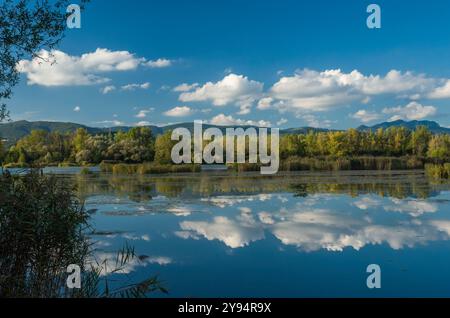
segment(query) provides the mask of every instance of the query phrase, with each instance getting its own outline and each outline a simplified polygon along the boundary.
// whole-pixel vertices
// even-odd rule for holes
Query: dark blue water
[[[96,234],[92,236],[97,248],[96,254],[99,259],[114,258],[115,253],[127,242],[134,247],[141,260],[134,259],[122,271],[111,276],[120,282],[129,279],[136,281],[156,274],[173,297],[371,297],[450,296],[450,185],[427,180],[421,171],[392,173],[358,172],[314,174],[310,173],[281,175],[276,177],[263,177],[256,174],[237,176],[224,173],[169,176],[116,176],[101,174],[90,176],[68,175],[64,177],[77,184],[80,196],[86,200],[86,205],[91,211]],[[366,284],[368,264],[378,264],[381,268],[382,289],[370,290]]]

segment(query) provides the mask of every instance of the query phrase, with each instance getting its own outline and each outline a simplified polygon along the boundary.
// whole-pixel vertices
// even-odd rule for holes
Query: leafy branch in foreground
[[[3,0],[0,6],[0,115],[0,121],[4,120],[9,114],[3,101],[10,98],[12,94],[12,89],[19,81],[19,75],[17,67],[19,61],[25,58],[42,58],[39,53],[43,49],[51,50],[57,46],[63,37],[66,26],[66,21],[68,14],[66,11],[67,6],[71,3],[70,0]],[[81,7],[90,0],[81,0]]]

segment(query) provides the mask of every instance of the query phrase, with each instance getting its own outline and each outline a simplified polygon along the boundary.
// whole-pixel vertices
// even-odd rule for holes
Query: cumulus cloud
[[[59,50],[54,50],[50,52],[46,50],[41,50],[38,54],[41,58],[36,57],[31,60],[21,60],[17,66],[18,71],[27,75],[28,85],[59,86],[92,85],[108,82],[110,79],[99,75],[108,72],[135,70],[144,59],[138,58],[128,51],[112,51],[107,49],[99,48],[94,52],[84,54],[80,56],[71,56]]]
[[[171,66],[172,60],[160,59],[148,61],[144,58],[140,58],[127,51],[114,51],[104,48],[97,48],[95,52],[86,53],[79,56],[72,56],[60,50],[51,50],[53,51],[42,50],[38,52],[38,56],[30,60],[20,60],[17,65],[17,70],[22,73],[26,74],[29,85],[54,86],[75,86],[92,85],[105,83],[111,80],[102,74],[110,72],[117,72],[134,70],[143,65],[152,68],[159,68]],[[109,86],[105,93],[111,92],[111,86]]]
[[[387,108],[383,109],[383,113],[393,115],[389,120],[392,121],[404,119],[402,120],[420,120],[425,118],[436,114],[437,110],[434,106],[424,106],[417,102],[412,102],[407,105],[403,107],[401,106],[391,108]]]
[[[76,112],[80,112],[81,110],[82,109],[78,106],[74,107],[73,111]]]
[[[351,117],[364,123],[368,123],[381,119],[382,117],[381,115],[375,112],[370,111],[366,110],[358,110],[357,112],[351,115]]]
[[[229,74],[219,81],[214,83],[213,82],[209,82],[189,92],[184,92],[179,96],[179,100],[185,102],[195,102],[210,101],[215,106],[224,106],[230,104],[235,104],[241,107],[240,114],[246,114],[254,101],[258,99],[263,89],[263,84],[249,79],[243,75]]]
[[[220,114],[210,119],[210,124],[222,126],[250,126],[267,127],[271,127],[271,123],[269,121],[261,120],[257,121],[251,120],[246,120],[235,118],[230,115]]]
[[[266,97],[259,100],[257,107],[259,110],[263,110],[270,109],[274,100],[274,99],[270,97]]]
[[[177,106],[165,112],[164,111],[164,115],[171,117],[182,117],[191,115],[193,112],[193,111],[190,107],[186,106]]]
[[[168,67],[172,65],[172,61],[168,59],[162,58],[160,58],[156,60],[147,61],[143,64],[146,66],[152,68],[163,68]]]
[[[431,92],[429,93],[428,97],[432,99],[443,99],[450,98],[450,80],[446,80],[444,84],[443,85],[436,88]]]
[[[434,79],[428,78],[421,74],[417,75],[411,72],[402,72],[395,70],[389,71],[385,76],[375,75],[371,75],[367,76],[356,70],[349,73],[344,73],[340,69],[319,71],[305,69],[297,72],[294,76],[283,77],[271,87],[270,96],[277,101],[271,105],[276,108],[282,111],[292,111],[296,112],[315,111],[325,111],[337,106],[343,106],[356,101],[367,103],[369,97],[373,95],[407,93],[412,92],[417,93],[429,90],[435,83]]]

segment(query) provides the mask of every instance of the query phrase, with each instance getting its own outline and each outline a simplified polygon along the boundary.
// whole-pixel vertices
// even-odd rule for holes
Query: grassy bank
[[[335,171],[358,170],[401,170],[424,169],[425,164],[425,160],[417,157],[367,157],[345,158],[323,157],[310,158],[300,157],[291,157],[284,160],[280,163],[279,171]],[[106,172],[116,174],[155,174],[174,173],[197,172],[201,171],[201,166],[192,164],[176,165],[166,164],[164,165],[152,163],[134,164],[112,163],[102,163],[100,166],[102,172]],[[245,163],[243,164],[228,164],[229,171],[242,172],[260,171],[262,165],[258,164]]]
[[[279,171],[340,171],[363,170],[381,170],[385,171],[396,170],[406,170],[425,169],[429,176],[439,178],[450,178],[450,163],[441,163],[437,164],[426,158],[410,156],[402,157],[380,157],[372,156],[348,157],[338,157],[324,156],[322,157],[290,157],[281,161]],[[100,171],[115,174],[159,174],[201,172],[201,165],[195,164],[180,164],[182,165],[152,163],[130,164],[110,162],[102,162],[100,165]],[[255,172],[261,170],[261,164],[243,163],[245,164],[229,164],[227,170],[237,172]],[[13,166],[9,165],[4,168],[27,168],[27,165]],[[89,169],[85,168],[79,173],[86,174],[90,173]],[[65,165],[58,165],[61,167],[65,166],[69,167],[74,165],[69,164]]]
[[[291,157],[284,160],[280,163],[279,171],[336,171],[359,170],[402,170],[423,169],[425,164],[425,160],[417,157],[362,157],[346,158],[324,157],[307,158],[305,157]],[[231,169],[238,172],[253,171],[260,171],[260,164],[234,164],[230,165]]]
[[[134,164],[123,164],[101,163],[100,166],[101,171],[116,174],[156,174],[175,173],[198,172],[201,170],[200,165],[191,165],[187,164],[183,165],[173,165],[167,164],[165,165],[152,163]]]

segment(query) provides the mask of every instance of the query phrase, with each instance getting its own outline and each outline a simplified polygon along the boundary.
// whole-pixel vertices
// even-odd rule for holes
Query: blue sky
[[[450,70],[447,66],[450,59],[450,3],[444,0],[418,1],[394,1],[330,0],[312,1],[200,0],[190,1],[93,0],[82,14],[82,29],[70,29],[54,56],[56,65],[43,65],[27,60],[21,62],[22,79],[9,106],[13,119],[68,121],[94,126],[165,124],[199,119],[218,124],[242,124],[247,123],[280,127],[318,126],[322,127],[345,128],[397,119],[434,119],[444,126],[450,126],[449,108],[450,96]],[[382,29],[368,29],[366,8],[371,2],[381,6]]]

